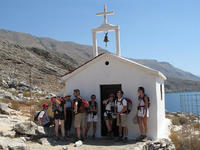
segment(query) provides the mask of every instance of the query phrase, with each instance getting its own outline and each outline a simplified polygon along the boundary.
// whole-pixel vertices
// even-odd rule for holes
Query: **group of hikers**
[[[52,106],[52,110],[54,114],[53,120],[50,118],[47,111],[49,106],[47,103],[43,104],[43,108],[35,117],[36,122],[40,125],[45,127],[49,127],[54,124],[55,131],[55,135],[56,140],[66,140],[66,137],[70,137],[70,131],[73,122],[76,134],[75,141],[81,140],[83,141],[87,139],[87,135],[89,130],[92,124],[93,129],[93,133],[92,138],[96,137],[97,124],[98,120],[98,104],[96,100],[96,96],[91,94],[91,99],[89,102],[80,96],[80,89],[75,89],[73,94],[75,98],[72,101],[71,95],[67,95],[64,97],[59,96],[51,98]],[[107,131],[107,136],[113,137],[115,131],[113,129],[113,120],[116,119],[116,123],[118,131],[118,137],[117,141],[124,141],[124,142],[128,141],[128,136],[127,117],[132,108],[132,104],[131,100],[124,97],[124,93],[121,89],[115,93],[110,93],[107,99],[103,100],[102,102],[104,106],[104,111],[103,115]],[[145,93],[145,89],[142,87],[138,87],[138,101],[137,114],[136,116],[140,132],[140,136],[137,139],[137,141],[146,141],[147,139],[148,127],[147,123],[149,115],[149,111],[150,101],[148,97]],[[59,124],[61,128],[61,136],[59,136]]]

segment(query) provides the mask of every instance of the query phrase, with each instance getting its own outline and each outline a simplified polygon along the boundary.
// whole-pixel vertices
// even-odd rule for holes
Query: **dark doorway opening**
[[[104,115],[105,107],[102,102],[103,102],[103,100],[107,99],[110,93],[112,93],[117,94],[115,93],[119,90],[121,90],[121,84],[114,84],[110,85],[100,85],[101,95],[101,134],[102,136],[106,136],[107,134],[107,130],[104,118]],[[114,134],[114,136],[118,136],[118,130],[116,126],[116,119],[114,119],[113,122],[113,127],[112,127]]]

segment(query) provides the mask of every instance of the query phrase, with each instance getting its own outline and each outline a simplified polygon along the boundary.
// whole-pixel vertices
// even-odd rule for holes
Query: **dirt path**
[[[67,148],[68,146],[68,150],[103,150],[118,150],[127,149],[129,147],[133,147],[137,145],[134,141],[130,141],[127,143],[122,143],[113,141],[115,140],[103,139],[98,139],[92,140],[90,139],[85,142],[82,146],[78,147],[74,147],[74,142],[73,144],[71,139],[71,141],[61,142],[55,142],[54,140],[50,139],[49,139],[47,143],[46,141],[43,145],[38,143],[33,143],[31,142],[27,143],[28,149],[29,150],[36,150],[40,149],[51,150],[59,150],[66,146]]]

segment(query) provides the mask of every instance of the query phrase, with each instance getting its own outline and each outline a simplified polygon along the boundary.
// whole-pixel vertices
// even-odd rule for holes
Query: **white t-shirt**
[[[115,102],[114,104],[114,102],[110,102],[110,100],[106,106],[105,110],[107,110],[111,111],[111,107],[114,107]]]
[[[41,124],[43,125],[47,124],[50,120],[48,114],[49,113],[45,110],[42,110],[39,115],[38,118],[41,118]]]
[[[45,113],[45,111],[41,111],[39,114],[38,118],[43,118],[43,117]]]
[[[117,99],[115,103],[116,108],[117,106],[117,111],[118,113],[122,111],[123,109],[123,107],[127,106],[127,101],[123,98],[119,99]]]
[[[106,106],[105,110],[110,111],[111,111],[111,107],[114,107],[115,103],[114,102],[110,102],[110,100]],[[104,116],[107,116],[107,114],[108,113],[104,112]]]

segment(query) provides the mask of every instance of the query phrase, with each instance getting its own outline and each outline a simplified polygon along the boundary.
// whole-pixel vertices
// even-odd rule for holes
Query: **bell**
[[[105,33],[104,41],[106,44],[106,48],[107,46],[108,41],[109,43],[108,37],[108,33],[109,32]]]

